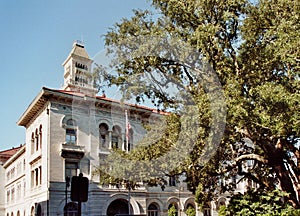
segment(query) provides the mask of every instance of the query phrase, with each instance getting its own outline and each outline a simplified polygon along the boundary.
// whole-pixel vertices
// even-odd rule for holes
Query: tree
[[[194,207],[189,206],[185,212],[187,216],[196,216],[196,211]]]
[[[228,206],[227,207],[223,206],[219,213],[220,216],[232,215],[251,216],[255,216],[259,215],[264,216],[271,215],[276,216],[280,216],[287,215],[285,216],[299,215],[299,210],[295,210],[292,206],[288,204],[283,202],[284,197],[285,197],[284,193],[278,190],[270,191],[271,192],[249,190],[246,194],[237,194],[232,197]]]
[[[298,1],[286,0],[275,1],[263,0],[258,1],[192,0],[175,1],[171,0],[153,0],[152,5],[156,8],[155,16],[149,11],[136,11],[132,19],[124,19],[109,30],[105,38],[109,52],[114,58],[113,65],[116,75],[100,69],[101,77],[110,85],[116,85],[124,89],[124,98],[135,98],[137,103],[150,101],[161,110],[170,110],[174,114],[167,117],[172,124],[165,124],[163,128],[155,130],[160,137],[153,142],[146,139],[141,147],[124,157],[143,164],[142,169],[149,168],[158,175],[147,178],[153,180],[164,174],[170,175],[184,173],[190,190],[194,192],[200,206],[222,192],[234,190],[235,184],[225,181],[237,175],[258,183],[263,190],[271,191],[278,187],[287,194],[287,200],[299,209],[300,154],[299,149],[300,117],[299,112],[300,87],[299,83],[300,7]],[[182,157],[177,165],[166,168],[166,159],[158,160],[166,154],[169,161],[176,159],[179,151],[188,151],[188,157]],[[253,161],[253,165],[245,169],[244,163],[249,160]],[[178,153],[167,154],[173,149],[179,149]],[[172,94],[171,87],[176,88],[177,94]]]
[[[173,204],[168,210],[168,216],[177,216],[178,212],[177,214],[177,210],[175,206]]]

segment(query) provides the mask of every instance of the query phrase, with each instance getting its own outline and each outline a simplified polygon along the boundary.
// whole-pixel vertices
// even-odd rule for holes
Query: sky
[[[1,46],[0,53],[0,62],[1,66],[0,73],[2,78],[0,88],[1,95],[0,130],[1,135],[0,144],[0,151],[18,146],[25,143],[25,128],[17,125],[16,123],[28,106],[43,87],[58,89],[63,85],[63,69],[62,64],[70,52],[74,41],[77,40],[83,40],[87,51],[91,58],[101,51],[105,49],[103,36],[116,22],[120,22],[123,17],[130,18],[133,14],[132,9],[147,9],[151,7],[147,0],[53,0],[28,0],[24,1],[12,0],[2,0],[0,3],[0,26],[1,30],[0,39]]]

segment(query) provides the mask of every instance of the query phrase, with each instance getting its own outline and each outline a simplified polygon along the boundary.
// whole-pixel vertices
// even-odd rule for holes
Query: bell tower
[[[84,44],[80,41],[75,41],[71,51],[67,58],[62,65],[63,65],[64,69],[64,81],[63,90],[78,92],[80,92],[91,96],[95,96],[98,92],[97,88],[94,85],[94,81],[93,81],[91,69],[93,61],[89,57],[84,47]]]

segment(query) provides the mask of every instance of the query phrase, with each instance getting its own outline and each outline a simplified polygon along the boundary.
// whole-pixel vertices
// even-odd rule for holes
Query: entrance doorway
[[[124,199],[119,199],[112,201],[107,210],[107,216],[124,215],[129,214],[128,207],[128,201]],[[131,214],[133,214],[133,210],[131,206],[129,207],[131,208],[130,210]]]

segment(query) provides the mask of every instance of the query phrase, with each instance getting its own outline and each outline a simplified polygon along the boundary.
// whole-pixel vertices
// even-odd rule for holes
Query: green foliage
[[[196,211],[195,208],[194,208],[190,206],[189,206],[185,213],[186,213],[187,216],[195,216],[196,215]]]
[[[146,180],[152,184],[160,184],[164,175],[186,173],[188,187],[196,196],[196,200],[201,206],[225,191],[231,192],[237,187],[231,180],[234,175],[256,182],[266,191],[272,191],[279,185],[282,191],[289,193],[286,198],[296,207],[300,208],[298,183],[300,179],[300,154],[299,149],[300,127],[300,50],[300,5],[298,1],[288,0],[271,1],[267,0],[252,1],[248,0],[152,0],[152,4],[158,12],[154,17],[150,11],[136,11],[132,19],[124,19],[108,31],[105,39],[110,53],[114,58],[113,65],[117,75],[111,74],[101,68],[99,72],[108,85],[118,85],[124,92],[124,98],[135,98],[137,103],[150,102],[160,110],[169,110],[175,113],[148,130],[148,136],[140,142],[140,147],[128,154],[120,153],[109,159],[110,163],[121,163],[110,174],[116,176],[121,172],[131,173],[120,178],[132,181]],[[254,160],[253,166],[245,168],[246,160]],[[178,94],[172,94],[171,90],[175,85]],[[169,166],[173,160],[177,166]],[[201,71],[195,75],[195,68]],[[187,151],[189,156],[182,157]],[[217,80],[212,74],[217,74]],[[225,106],[228,112],[225,116]],[[226,115],[226,128],[224,125]]]
[[[221,205],[219,208],[218,215],[221,216],[226,216],[226,206],[225,205]]]
[[[282,192],[278,190],[271,191],[269,192],[251,190],[244,194],[237,194],[232,197],[228,206],[227,207],[223,206],[219,211],[219,216],[240,216],[284,216],[282,215],[289,216],[295,216],[300,214],[300,210],[296,210],[289,204],[283,201],[285,200],[287,194]]]
[[[173,204],[168,210],[168,216],[177,216],[177,210],[175,206]]]

